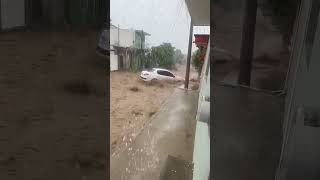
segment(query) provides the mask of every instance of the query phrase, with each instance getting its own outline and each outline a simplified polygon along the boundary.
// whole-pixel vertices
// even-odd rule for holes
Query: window
[[[166,76],[165,73],[165,71],[159,70],[157,70],[157,73],[160,75]]]
[[[159,70],[157,70],[157,73],[160,75],[172,77],[175,77],[173,74],[167,71]]]
[[[167,71],[167,75],[171,77],[175,77],[173,74]]]

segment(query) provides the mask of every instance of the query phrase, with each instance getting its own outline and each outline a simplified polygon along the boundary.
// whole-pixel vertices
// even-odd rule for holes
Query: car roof
[[[159,68],[158,68],[152,68],[155,70],[160,70],[167,71],[172,72],[168,70],[167,69]]]

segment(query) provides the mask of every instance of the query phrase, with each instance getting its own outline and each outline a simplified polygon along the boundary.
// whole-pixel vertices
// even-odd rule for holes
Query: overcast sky
[[[110,5],[111,23],[116,26],[118,25],[122,28],[129,29],[131,28],[139,30],[143,30],[152,35],[146,40],[151,46],[155,46],[160,44],[164,42],[169,42],[175,47],[182,50],[182,51],[187,54],[189,32],[190,26],[190,17],[186,6],[184,0],[115,0],[111,0]],[[209,34],[209,27],[194,27],[194,33]]]

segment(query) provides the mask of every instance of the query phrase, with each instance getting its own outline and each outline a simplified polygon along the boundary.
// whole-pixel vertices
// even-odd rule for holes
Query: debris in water
[[[149,113],[149,117],[152,117],[156,112],[153,111]]]
[[[132,87],[131,86],[130,91],[137,92],[141,90],[137,87]]]

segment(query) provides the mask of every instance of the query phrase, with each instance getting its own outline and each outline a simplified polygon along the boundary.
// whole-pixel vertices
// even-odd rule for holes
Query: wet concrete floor
[[[168,157],[175,157],[183,161],[192,162],[193,149],[195,129],[196,119],[195,121],[198,98],[198,91],[187,91],[176,88],[169,99],[162,107],[158,113],[153,116],[149,123],[136,138],[136,139],[121,152],[111,158],[110,164],[111,162],[110,176],[112,180],[159,180],[160,172],[165,168]]]

